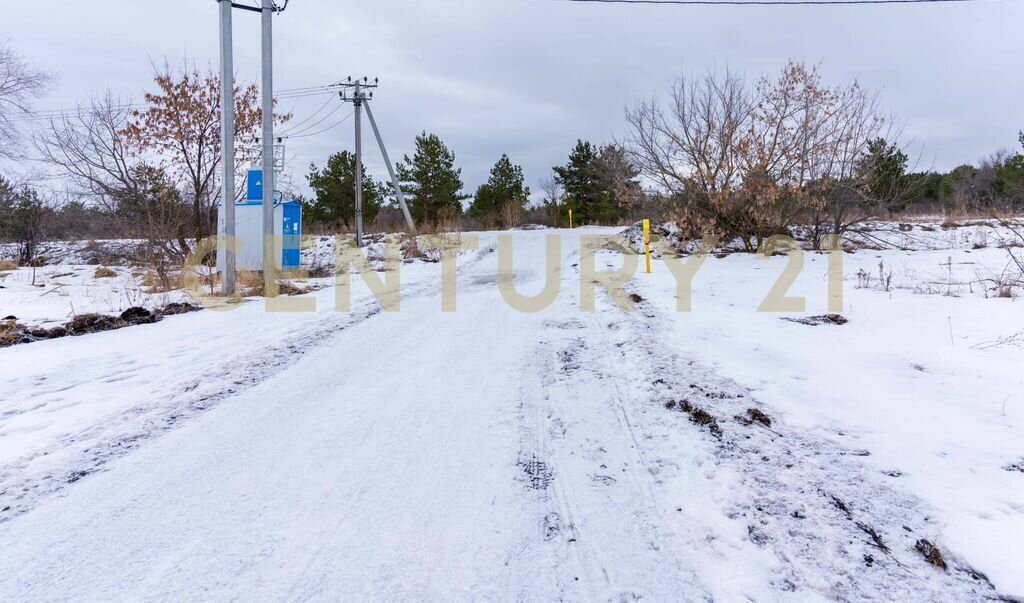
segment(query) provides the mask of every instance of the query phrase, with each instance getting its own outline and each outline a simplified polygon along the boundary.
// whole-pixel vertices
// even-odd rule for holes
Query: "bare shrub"
[[[562,184],[556,178],[549,176],[541,181],[541,189],[544,195],[541,207],[549,225],[556,227],[560,227],[561,219],[562,203],[564,191]]]
[[[723,73],[709,73],[701,77],[682,77],[672,86],[667,104],[652,100],[638,103],[625,115],[631,130],[627,142],[631,155],[643,174],[657,183],[669,194],[685,200],[681,219],[706,234],[735,235],[741,230],[733,215],[741,205],[740,191],[743,181],[742,150],[751,119],[754,102],[751,91],[738,75],[727,71]]]
[[[978,281],[984,288],[985,297],[1005,298],[1011,299],[1016,296],[1015,290],[1018,288],[1024,288],[1024,274],[1011,261],[1001,272],[989,271],[985,276],[978,272]]]
[[[435,219],[426,223],[424,227],[420,230],[421,234],[433,234],[458,233],[462,230],[459,210],[447,206],[439,209]]]
[[[755,251],[769,236],[788,233],[793,224],[809,224],[813,246],[819,249],[825,234],[842,234],[853,226],[888,210],[905,196],[903,181],[892,174],[905,168],[906,156],[893,144],[884,140],[886,120],[880,115],[877,96],[856,83],[834,87],[823,85],[817,68],[790,61],[777,78],[761,78],[753,87],[731,72],[680,78],[672,88],[668,103],[640,102],[627,112],[630,133],[627,141],[631,156],[644,175],[658,184],[665,195],[680,200],[685,230],[739,239],[748,251]]]
[[[524,211],[522,203],[516,200],[510,200],[503,204],[501,210],[501,221],[506,229],[511,229],[516,227],[520,224]]]

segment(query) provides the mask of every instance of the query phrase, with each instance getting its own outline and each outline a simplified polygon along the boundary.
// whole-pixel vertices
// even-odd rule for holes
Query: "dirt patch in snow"
[[[670,401],[665,404],[665,407],[670,410],[676,410],[688,414],[691,422],[705,428],[717,438],[722,438],[722,430],[715,417],[705,410],[692,404],[686,399],[679,401]]]
[[[848,319],[838,314],[828,314],[824,315],[802,318],[794,318],[786,317],[781,319],[787,321],[810,326],[827,325],[831,325],[840,326],[849,323]]]
[[[922,555],[928,563],[945,571],[948,571],[948,566],[939,548],[934,544],[928,540],[923,538],[918,540],[915,546],[915,550],[922,554]]]
[[[740,423],[748,426],[755,423],[771,428],[772,424],[772,419],[761,410],[754,408],[747,409],[746,415],[738,415],[736,418]]]
[[[158,322],[165,316],[177,315],[200,310],[199,306],[183,303],[173,303],[152,312],[144,308],[134,307],[127,309],[118,316],[91,313],[79,315],[63,325],[49,328],[27,326],[19,323],[15,317],[8,317],[0,322],[0,348],[71,336],[77,336],[115,330],[127,327]]]

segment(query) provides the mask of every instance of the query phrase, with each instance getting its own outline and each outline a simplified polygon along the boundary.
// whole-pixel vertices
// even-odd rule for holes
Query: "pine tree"
[[[35,258],[36,247],[42,239],[45,227],[53,211],[46,205],[35,190],[27,186],[17,190],[0,177],[0,196],[7,198],[0,200],[0,227],[2,236],[9,239],[17,244],[18,262],[23,265],[30,265]]]
[[[487,228],[497,224],[505,228],[514,227],[517,219],[522,214],[529,199],[530,189],[524,186],[524,174],[521,166],[513,164],[505,153],[491,169],[488,181],[479,187],[467,213]]]
[[[600,190],[593,166],[594,161],[597,156],[597,148],[589,142],[579,140],[569,157],[569,161],[566,165],[553,168],[556,182],[564,188],[564,199],[566,208],[573,210],[576,224],[583,224],[592,220],[590,209],[596,203]]]
[[[566,207],[573,209],[576,224],[593,223],[614,223],[633,210],[643,192],[637,179],[639,171],[629,160],[624,150],[616,145],[610,145],[600,148],[581,140],[572,151],[567,165],[554,168],[556,182],[564,188]]]
[[[455,168],[455,154],[446,147],[438,136],[424,132],[416,138],[416,152],[411,160],[407,155],[397,168],[398,175],[409,198],[410,213],[417,222],[434,221],[461,214],[461,201],[469,196],[461,193],[463,186],[461,178],[461,168]]]
[[[315,164],[311,164],[307,179],[315,197],[307,210],[306,219],[311,223],[315,223],[330,227],[344,226],[348,228],[354,227],[355,207],[355,182],[356,160],[355,155],[348,151],[343,151],[330,156],[325,167],[321,170]],[[365,175],[366,171],[364,165],[363,194],[364,223],[370,223],[374,221],[383,204],[383,186]]]
[[[12,228],[12,219],[14,208],[14,204],[16,197],[16,188],[0,174],[0,240],[6,239],[10,236],[10,232]]]

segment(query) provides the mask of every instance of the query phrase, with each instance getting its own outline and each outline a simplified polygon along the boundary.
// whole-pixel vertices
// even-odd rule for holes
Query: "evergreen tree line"
[[[613,144],[599,147],[581,139],[572,150],[565,165],[554,167],[549,181],[545,183],[544,198],[533,205],[523,168],[503,153],[491,169],[487,180],[471,195],[465,194],[461,168],[456,166],[456,156],[437,135],[424,132],[416,137],[413,157],[405,156],[396,168],[404,195],[416,223],[428,227],[463,222],[468,226],[481,229],[512,228],[526,222],[568,226],[570,209],[577,224],[616,224],[632,218],[647,196],[639,182],[639,169],[631,162],[625,149]],[[306,201],[306,221],[326,230],[354,227],[356,158],[350,151],[341,151],[330,156],[323,168],[313,163],[306,178],[314,194]],[[395,222],[397,202],[390,183],[367,178],[364,165],[363,198],[364,222]]]
[[[572,149],[565,164],[553,167],[551,176],[542,182],[542,197],[533,202],[523,169],[503,153],[473,195],[465,195],[461,168],[456,166],[456,156],[437,135],[424,133],[416,138],[414,156],[405,156],[397,169],[405,197],[418,225],[448,229],[457,223],[468,229],[507,229],[526,223],[568,227],[570,210],[575,224],[612,225],[630,223],[645,216],[657,220],[677,220],[704,234],[711,232],[744,238],[753,249],[765,238],[797,225],[810,225],[814,242],[831,233],[841,234],[869,217],[889,218],[908,213],[984,213],[993,211],[1024,212],[1024,153],[999,152],[975,165],[962,165],[948,172],[912,172],[907,154],[900,146],[880,136],[863,140],[861,152],[848,159],[845,173],[813,175],[813,170],[799,182],[789,182],[754,169],[733,187],[724,186],[718,191],[702,189],[693,174],[682,177],[683,186],[644,189],[640,179],[642,174],[657,182],[657,174],[643,169],[642,150],[612,144],[600,146],[581,140]],[[307,222],[324,230],[351,229],[354,225],[355,156],[346,150],[330,156],[323,169],[312,164],[307,179],[314,195],[307,202]],[[382,230],[402,227],[391,184],[363,177],[364,219]],[[1024,133],[1019,134],[1024,152]]]
[[[984,159],[977,165],[963,164],[946,173],[932,171],[895,175],[909,181],[913,194],[909,204],[918,211],[960,212],[973,208],[1017,214],[1024,212],[1024,131],[1018,133],[1021,150],[1016,152],[999,151]]]

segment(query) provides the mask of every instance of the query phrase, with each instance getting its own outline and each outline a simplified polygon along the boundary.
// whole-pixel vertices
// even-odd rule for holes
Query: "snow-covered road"
[[[641,300],[637,312],[623,312],[599,291],[596,313],[580,312],[580,231],[561,232],[561,293],[552,306],[538,313],[517,312],[501,300],[493,241],[459,267],[457,312],[442,313],[439,290],[420,286],[403,298],[400,313],[377,312],[359,303],[353,316],[311,315],[301,323],[311,334],[331,320],[339,323],[294,361],[246,367],[266,373],[249,387],[227,392],[218,403],[103,464],[102,469],[56,491],[0,524],[0,600],[651,600],[982,599],[996,595],[990,584],[950,553],[948,573],[929,566],[911,548],[929,533],[927,507],[908,493],[892,489],[853,452],[780,425],[746,425],[732,418],[760,406],[744,389],[703,366],[698,357],[656,342],[670,328],[668,311]],[[538,293],[545,283],[545,231],[515,233],[515,286],[524,296]],[[109,396],[139,395],[143,384],[97,386],[84,382],[73,387],[106,387]],[[601,251],[597,267],[609,270],[620,258]],[[717,421],[703,426],[690,419],[698,407]],[[219,331],[222,349],[233,349],[235,335]],[[283,339],[286,330],[274,317],[268,331]],[[25,347],[40,354],[57,340]],[[94,362],[115,350],[99,345]]]

